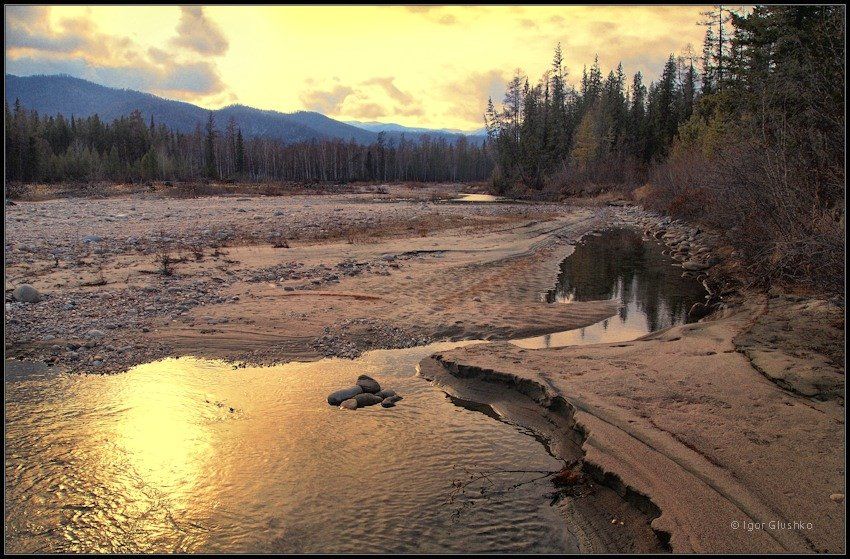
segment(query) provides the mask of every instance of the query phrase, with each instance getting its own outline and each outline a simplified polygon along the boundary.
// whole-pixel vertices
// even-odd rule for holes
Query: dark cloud
[[[173,39],[172,43],[177,46],[188,49],[203,55],[224,55],[229,47],[229,42],[219,27],[205,16],[201,6],[189,6],[181,8],[181,17],[177,29],[178,36]]]

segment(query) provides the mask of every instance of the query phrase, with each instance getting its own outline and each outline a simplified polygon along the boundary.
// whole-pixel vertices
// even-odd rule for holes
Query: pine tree
[[[215,141],[217,134],[215,129],[214,116],[210,110],[206,127],[205,144],[205,176],[212,179],[217,178],[217,169],[215,161]]]

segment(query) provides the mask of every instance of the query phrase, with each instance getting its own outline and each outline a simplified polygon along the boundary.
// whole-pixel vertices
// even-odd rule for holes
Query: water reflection
[[[622,303],[617,315],[585,328],[515,341],[516,345],[528,348],[557,347],[568,345],[624,341],[634,339],[653,331],[686,322],[688,311],[695,302],[703,300],[705,293],[701,285],[692,278],[683,278],[681,268],[672,265],[673,260],[662,254],[663,246],[652,240],[645,240],[639,232],[630,228],[612,228],[597,234],[586,236],[577,244],[573,253],[563,261],[556,286],[545,295],[546,301],[552,303],[569,303],[574,301],[617,300]]]
[[[481,202],[486,203],[503,201],[505,198],[487,194],[461,193],[458,197],[451,200],[451,201],[456,202]]]
[[[459,344],[437,344],[418,348],[371,352],[354,361],[334,359],[261,368],[234,369],[227,363],[189,359],[167,359],[112,376],[6,376],[6,550],[21,552],[436,552],[467,551],[562,552],[576,549],[557,510],[543,496],[551,488],[545,483],[525,486],[493,500],[469,494],[470,505],[458,517],[456,507],[445,502],[459,471],[557,469],[561,464],[546,453],[537,441],[511,426],[455,405],[437,388],[415,376],[416,364],[428,354]],[[371,408],[349,412],[328,406],[324,395],[351,382],[359,374],[370,374],[405,396],[395,409]],[[509,485],[526,478],[512,474],[499,481]]]

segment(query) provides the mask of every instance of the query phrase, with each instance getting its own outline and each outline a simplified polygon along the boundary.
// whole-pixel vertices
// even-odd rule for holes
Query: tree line
[[[627,81],[622,65],[604,75],[596,58],[589,70],[585,67],[578,88],[569,85],[561,48],[558,43],[549,69],[534,86],[519,69],[508,84],[500,108],[489,99],[485,119],[495,166],[493,182],[498,192],[516,190],[518,186],[536,190],[546,187],[561,189],[590,182],[613,184],[636,182],[645,176],[650,164],[666,156],[679,125],[692,115],[698,92],[698,74],[693,56],[669,56],[659,81],[646,84],[640,71]]]
[[[803,279],[833,289],[843,284],[845,167],[844,158],[845,7],[841,6],[797,6],[757,6],[743,13],[718,5],[703,13],[706,32],[700,57],[690,51],[668,57],[658,80],[647,85],[639,72],[627,82],[621,65],[604,76],[597,61],[583,73],[576,87],[568,85],[560,44],[546,73],[534,84],[519,70],[507,86],[503,102],[497,106],[490,99],[485,117],[494,165],[493,188],[503,194],[572,194],[603,188],[627,189],[646,204],[676,216],[704,222],[724,231],[758,281]]]
[[[351,182],[356,181],[481,181],[490,176],[492,164],[485,147],[462,137],[454,141],[422,135],[418,138],[387,138],[382,132],[370,146],[337,139],[324,139],[288,144],[262,137],[245,138],[233,119],[220,131],[211,112],[205,125],[198,124],[192,133],[177,132],[151,118],[147,123],[138,109],[107,124],[96,115],[82,118],[62,115],[41,115],[24,107],[16,99],[12,107],[5,105],[6,180],[25,182],[95,181],[106,180],[122,182],[156,180],[226,179],[259,181],[270,180]]]

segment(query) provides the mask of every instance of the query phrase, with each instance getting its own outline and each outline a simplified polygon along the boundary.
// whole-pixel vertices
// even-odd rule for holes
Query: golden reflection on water
[[[118,454],[107,458],[124,462],[148,489],[153,489],[168,495],[172,504],[179,504],[198,482],[203,474],[206,461],[212,449],[211,421],[203,404],[207,403],[204,394],[190,384],[191,376],[178,369],[191,369],[195,365],[193,360],[169,359],[136,367],[132,373],[123,376],[123,382],[109,385],[112,390],[110,398],[115,409],[123,411],[112,423],[114,439],[109,448]]]

